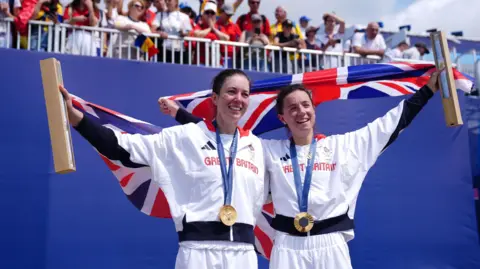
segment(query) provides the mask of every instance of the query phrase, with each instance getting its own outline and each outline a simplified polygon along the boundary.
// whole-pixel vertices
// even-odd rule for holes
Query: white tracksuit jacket
[[[223,181],[218,159],[215,129],[211,123],[201,122],[166,128],[159,133],[151,135],[129,134],[123,134],[103,126],[91,118],[85,116],[75,129],[85,138],[102,154],[111,159],[120,161],[124,166],[137,167],[147,165],[151,167],[154,181],[159,184],[167,199],[180,241],[222,241],[239,242],[254,245],[255,240],[253,231],[256,221],[256,217],[261,211],[266,195],[264,185],[264,175],[265,171],[263,150],[260,140],[249,132],[240,130],[238,137],[237,155],[234,166],[232,204],[238,212],[237,222],[231,228],[222,224],[218,217],[219,211],[224,201]],[[229,158],[230,145],[224,145],[225,157]]]
[[[317,136],[317,147],[308,202],[308,211],[316,221],[330,219],[331,223],[317,232],[321,234],[336,232],[342,232],[347,242],[353,238],[353,220],[357,198],[362,184],[368,171],[374,164],[379,156],[397,137],[402,130],[407,127],[418,113],[433,95],[432,90],[425,86],[406,100],[402,100],[399,105],[389,111],[384,115],[358,130],[344,134],[325,137]],[[265,151],[265,164],[268,177],[266,181],[269,186],[276,216],[273,221],[272,226],[276,229],[294,235],[300,235],[293,226],[293,219],[299,211],[289,147],[290,140],[261,140]],[[306,155],[309,149],[309,145],[301,147],[297,146],[298,160],[301,170],[302,183],[304,178],[306,163]],[[177,113],[176,120],[181,123],[194,122],[201,120],[182,109]],[[311,233],[317,229],[315,224]]]

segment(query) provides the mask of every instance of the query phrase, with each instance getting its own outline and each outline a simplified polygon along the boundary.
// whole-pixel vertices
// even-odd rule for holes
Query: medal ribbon
[[[300,212],[307,212],[308,208],[308,198],[310,186],[312,175],[313,166],[315,158],[316,148],[316,140],[314,137],[310,146],[309,155],[307,155],[312,157],[308,159],[308,162],[306,167],[305,178],[304,183],[302,188],[300,173],[300,168],[298,163],[298,159],[295,144],[292,138],[290,145],[290,151],[295,184],[298,202]]]
[[[217,152],[220,160],[220,164],[223,181],[224,191],[224,205],[230,205],[231,201],[233,181],[233,166],[237,151],[237,134],[238,132],[236,128],[230,149],[229,168],[227,173],[225,153],[223,145],[218,128],[216,128]],[[215,126],[216,127],[216,123]]]

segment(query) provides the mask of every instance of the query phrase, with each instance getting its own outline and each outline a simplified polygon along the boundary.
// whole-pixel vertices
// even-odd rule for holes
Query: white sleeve
[[[272,202],[271,192],[270,187],[270,182],[271,178],[269,170],[265,169],[264,184],[264,204],[268,204]]]
[[[163,133],[160,133],[152,135],[128,134],[123,134],[117,131],[114,131],[119,146],[126,151],[129,155],[129,160],[134,163],[152,166],[152,160],[157,159],[165,159],[166,155],[166,145]]]
[[[121,15],[117,15],[113,20],[113,26],[116,27],[123,27],[127,25],[128,21],[128,20],[125,16]]]
[[[139,22],[139,25],[143,31],[142,33],[151,33],[151,30],[149,26],[146,22]]]
[[[272,174],[270,171],[273,166],[271,159],[272,159],[271,156],[270,145],[272,142],[272,140],[259,138],[261,142],[262,145],[265,164],[264,186],[264,204],[267,204],[272,202],[271,189],[270,187],[271,183],[271,178]]]
[[[152,26],[154,26],[154,30],[155,29],[159,27],[161,22],[160,23],[161,17],[161,12],[158,12],[155,16],[154,20],[152,22]]]
[[[162,162],[168,159],[167,155],[175,141],[175,138],[184,131],[182,126],[176,126],[164,129],[158,133],[149,135],[133,134],[127,134],[105,127],[84,115],[83,119],[75,129],[91,144],[96,148],[99,153],[111,160],[120,161],[124,166],[134,168],[144,166],[153,166]]]
[[[190,19],[187,15],[183,14],[185,16],[182,16],[182,25],[183,23],[182,27],[185,33],[186,32],[190,32],[192,31],[191,22],[190,24]]]
[[[354,35],[352,39],[352,47],[361,47],[363,46],[363,42],[362,41],[364,37],[364,34],[362,33],[358,33],[354,34]]]
[[[14,8],[18,8],[22,7],[21,2],[20,0],[14,0]]]
[[[385,41],[382,35],[381,34],[377,35],[379,36],[379,49],[384,50],[388,49],[387,48]]]
[[[364,127],[356,131],[344,134],[341,138],[343,149],[343,153],[345,156],[346,163],[359,164],[358,170],[367,171],[376,161],[380,154],[394,142],[398,136],[413,120],[423,107],[434,94],[426,85],[407,100],[402,100],[399,105],[389,111],[383,116],[378,118]]]
[[[373,166],[381,153],[390,145],[394,142],[402,130],[406,128],[427,102],[433,94],[428,87],[423,87],[410,98],[401,102],[398,106],[390,110],[382,117],[375,120],[359,130],[343,135],[337,137],[338,154],[343,156],[340,164],[342,168],[341,178],[350,208],[349,214],[352,218],[355,210],[357,198],[369,169]]]

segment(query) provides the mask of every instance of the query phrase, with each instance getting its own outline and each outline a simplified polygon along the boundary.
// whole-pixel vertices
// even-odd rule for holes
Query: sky
[[[480,39],[480,28],[478,24],[477,14],[480,9],[480,0],[364,0],[262,0],[261,3],[260,11],[268,17],[270,21],[275,22],[274,11],[276,6],[281,5],[285,7],[289,18],[297,22],[300,16],[305,15],[312,18],[312,24],[320,24],[323,13],[333,11],[345,20],[347,24],[360,24],[365,25],[371,21],[382,21],[386,30],[398,30],[398,26],[408,24],[413,26],[411,32],[416,33],[424,33],[426,29],[436,28],[447,32],[458,31],[463,31],[465,37]],[[248,0],[245,0],[236,12],[235,17],[241,14],[248,12]],[[187,2],[198,12],[199,0],[178,0],[181,2]],[[233,2],[233,0],[225,0],[228,2]]]

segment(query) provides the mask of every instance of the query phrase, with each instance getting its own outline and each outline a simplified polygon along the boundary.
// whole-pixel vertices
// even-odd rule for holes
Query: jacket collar
[[[239,137],[238,138],[238,147],[237,149],[238,151],[247,146],[250,146],[252,143],[252,139],[253,135],[250,130],[246,130],[238,126],[237,125]],[[200,126],[204,129],[205,133],[208,137],[214,141],[216,141],[216,129],[212,121],[203,120],[205,121],[200,122]]]

